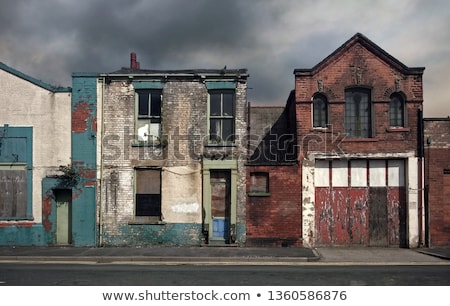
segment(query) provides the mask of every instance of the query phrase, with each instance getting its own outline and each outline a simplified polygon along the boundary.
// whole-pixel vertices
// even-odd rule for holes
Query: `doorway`
[[[68,245],[72,244],[72,191],[69,189],[58,189],[54,191],[56,202],[56,245]]]
[[[230,217],[231,195],[231,176],[229,170],[211,170],[210,174],[211,196],[211,212],[212,234],[210,238],[210,243],[223,243],[225,244],[230,242]]]

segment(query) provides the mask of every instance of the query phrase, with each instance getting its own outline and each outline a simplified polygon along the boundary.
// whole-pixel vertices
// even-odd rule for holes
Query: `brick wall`
[[[450,120],[446,119],[424,119],[425,157],[425,185],[428,189],[427,197],[429,217],[428,219],[430,246],[450,246],[450,143]]]
[[[300,169],[296,163],[291,165],[263,166],[253,166],[249,165],[247,168],[247,191],[250,191],[250,174],[253,172],[264,172],[269,173],[269,191],[270,195],[262,196],[253,196],[247,195],[247,236],[246,245],[251,246],[302,246],[302,229],[301,176]]]
[[[305,156],[308,151],[336,152],[340,154],[351,153],[371,153],[417,151],[418,119],[417,112],[421,107],[423,99],[422,78],[422,70],[405,67],[394,59],[391,58],[363,38],[356,36],[354,38],[314,68],[310,70],[296,70],[295,85],[295,98],[297,103],[298,137],[301,148],[301,156]],[[346,138],[344,125],[345,103],[345,89],[353,86],[371,89],[373,137],[364,139]],[[326,96],[329,103],[329,129],[312,129],[312,97],[319,92]],[[389,105],[391,94],[395,92],[401,93],[406,97],[405,128],[389,128]]]

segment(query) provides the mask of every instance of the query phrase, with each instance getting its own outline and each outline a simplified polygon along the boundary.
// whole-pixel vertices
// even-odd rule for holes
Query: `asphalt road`
[[[188,286],[334,286],[450,286],[450,265],[330,265],[308,264],[296,266],[266,266],[262,265],[248,266],[224,265],[219,266],[209,265],[135,265],[113,264],[78,264],[58,263],[54,264],[14,263],[0,263],[0,286]]]

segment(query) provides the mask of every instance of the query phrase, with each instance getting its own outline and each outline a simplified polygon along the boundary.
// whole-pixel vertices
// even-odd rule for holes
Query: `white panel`
[[[366,160],[352,160],[351,163],[351,186],[354,187],[367,187],[367,164]]]
[[[405,176],[404,161],[402,160],[389,160],[388,163],[388,186],[394,187],[405,186]]]
[[[371,187],[382,187],[386,186],[386,161],[384,160],[370,160],[369,163],[369,183]]]
[[[332,162],[332,186],[335,187],[348,187],[348,161],[346,160],[336,160]]]
[[[328,187],[329,185],[329,161],[323,160],[316,160],[315,164],[314,179],[314,185],[317,187]]]

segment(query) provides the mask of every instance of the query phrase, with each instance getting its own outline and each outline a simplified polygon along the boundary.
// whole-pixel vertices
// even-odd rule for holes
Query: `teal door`
[[[72,197],[71,190],[67,189],[68,190],[64,189],[55,191],[56,201],[56,244],[61,245],[68,245],[72,243],[72,222],[71,211],[72,201]]]

